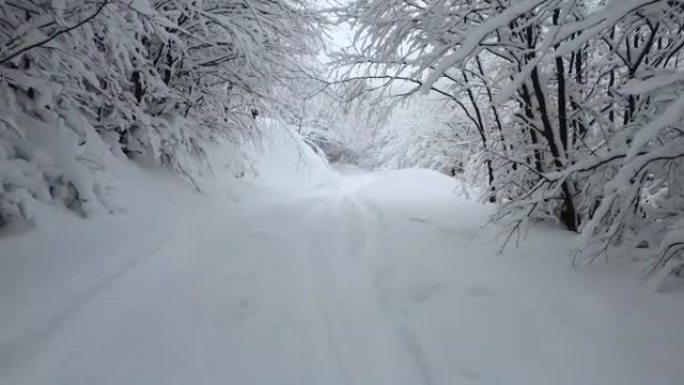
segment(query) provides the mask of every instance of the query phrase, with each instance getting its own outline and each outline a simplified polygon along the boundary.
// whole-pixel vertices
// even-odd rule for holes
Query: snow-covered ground
[[[123,189],[129,213],[83,221],[56,209],[43,208],[37,228],[0,239],[0,385],[85,384],[395,385],[512,384],[530,385],[593,384],[681,384],[684,374],[681,358],[684,351],[684,292],[655,293],[640,282],[631,265],[572,269],[568,254],[572,241],[569,234],[552,229],[532,229],[521,246],[498,253],[502,240],[496,227],[483,227],[492,209],[454,195],[454,180],[427,170],[406,170],[373,174],[363,173],[325,174],[321,165],[314,184],[265,168],[256,182],[215,186],[200,194],[166,174],[131,170]],[[271,182],[278,179],[291,188],[274,190]],[[284,157],[275,153],[273,163]]]

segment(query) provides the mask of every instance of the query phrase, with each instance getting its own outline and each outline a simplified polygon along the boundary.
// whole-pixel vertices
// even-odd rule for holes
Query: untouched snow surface
[[[567,251],[573,241],[568,234],[552,229],[531,231],[523,245],[498,254],[501,242],[494,227],[483,228],[491,209],[456,196],[454,180],[427,170],[407,170],[377,174],[329,175],[308,186],[291,177],[293,188],[277,192],[254,184],[197,193],[167,176],[140,172],[128,185],[130,213],[87,220],[72,218],[60,210],[46,211],[36,229],[0,239],[0,384],[16,385],[67,384],[71,385],[140,384],[340,385],[569,384],[681,384],[684,374],[681,358],[684,352],[684,293],[654,293],[639,282],[630,265],[571,269]]]

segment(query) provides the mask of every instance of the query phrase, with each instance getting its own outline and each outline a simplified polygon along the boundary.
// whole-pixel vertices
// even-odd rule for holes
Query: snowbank
[[[306,142],[293,128],[275,120],[265,119],[259,124],[263,131],[261,140],[255,143],[253,149],[255,161],[253,167],[255,174],[254,183],[259,186],[275,189],[285,192],[300,192],[304,190],[308,190],[328,184],[334,184],[337,180],[326,160],[324,154],[310,143]]]
[[[423,199],[433,197],[437,197],[441,198],[453,196],[457,188],[461,186],[462,182],[435,171],[424,169],[405,169],[393,171],[381,172],[378,179],[367,187],[367,194],[386,197],[390,196],[394,199]]]
[[[30,351],[33,344],[60,326],[66,316],[76,310],[109,283],[151,256],[162,252],[170,240],[180,235],[209,225],[208,218],[218,215],[232,216],[238,209],[236,203],[266,197],[278,197],[271,189],[279,186],[288,191],[305,188],[334,178],[327,164],[292,131],[274,122],[262,132],[261,144],[254,142],[251,148],[221,139],[205,146],[210,167],[192,177],[192,182],[171,171],[160,168],[143,168],[128,160],[114,157],[104,147],[99,159],[106,162],[110,185],[107,191],[111,204],[111,215],[99,215],[83,218],[48,198],[43,201],[32,200],[33,222],[20,228],[7,228],[0,232],[0,334],[0,370],[13,362],[4,362],[2,358],[12,352],[17,359]],[[76,154],[69,152],[63,156],[72,163]]]

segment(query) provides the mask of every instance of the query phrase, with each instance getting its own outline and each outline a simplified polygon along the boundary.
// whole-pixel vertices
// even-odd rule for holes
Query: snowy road
[[[48,321],[19,327],[8,311],[0,320],[17,331],[4,336],[0,348],[0,384],[143,384],[338,385],[567,384],[679,384],[684,373],[679,361],[684,349],[682,295],[662,296],[600,269],[580,272],[570,269],[562,250],[570,241],[564,233],[552,231],[533,235],[524,248],[498,255],[492,231],[481,229],[489,210],[452,195],[452,180],[426,171],[408,171],[379,176],[350,176],[338,186],[329,186],[284,200],[269,199],[240,204],[225,202],[194,211],[170,232],[84,291],[73,287],[74,299],[42,318]],[[22,294],[11,288],[4,304],[22,314]]]

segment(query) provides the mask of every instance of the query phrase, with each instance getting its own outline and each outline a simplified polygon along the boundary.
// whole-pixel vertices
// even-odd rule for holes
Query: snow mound
[[[265,118],[261,127],[263,131],[262,141],[255,148],[255,162],[254,167],[256,175],[254,182],[260,186],[283,191],[298,192],[315,188],[324,185],[332,185],[337,183],[336,175],[331,169],[321,151],[313,145],[305,141],[299,134],[285,123]]]
[[[436,198],[453,198],[460,187],[460,182],[453,178],[444,175],[435,171],[424,169],[405,169],[401,170],[391,171],[381,173],[374,181],[365,186],[360,192],[368,198],[390,196],[394,199],[401,200],[411,200],[416,199],[423,200],[427,197]]]

